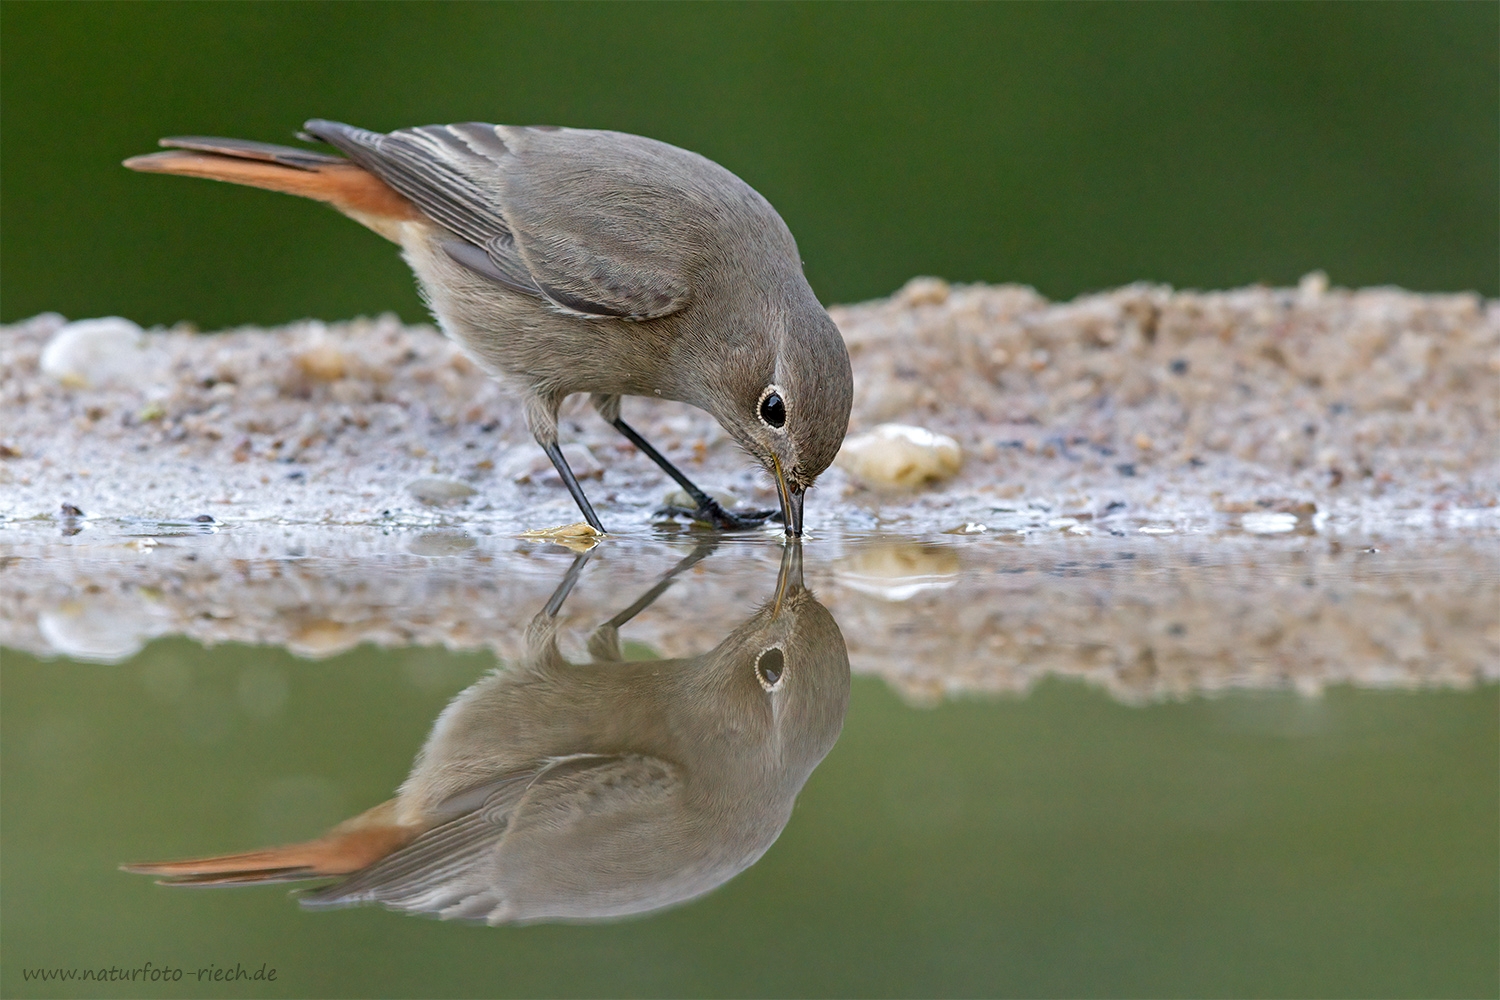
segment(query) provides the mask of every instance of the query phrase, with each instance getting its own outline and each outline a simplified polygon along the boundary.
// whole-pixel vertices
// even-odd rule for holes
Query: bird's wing
[[[630,827],[635,813],[656,814],[678,781],[674,767],[648,756],[579,754],[545,761],[537,770],[512,775],[456,795],[440,806],[437,813],[451,817],[398,851],[342,881],[300,896],[301,905],[321,909],[374,901],[399,910],[437,914],[449,918],[502,922],[524,918],[528,903],[511,898],[519,880],[523,896],[559,873],[546,868],[576,871],[589,867],[590,836]],[[519,837],[527,842],[516,861],[500,862],[495,855],[503,839],[508,847]],[[506,870],[514,865],[520,869],[517,879]]]
[[[454,796],[438,808],[439,823],[405,846],[346,879],[300,895],[299,902],[307,908],[332,908],[376,901],[400,909],[436,913],[454,894],[454,886],[463,884],[506,832],[513,808],[535,776],[532,772],[514,773]]]
[[[692,196],[682,191],[682,174],[691,182],[703,166],[732,177],[701,158],[653,141],[617,133],[513,127],[474,123],[419,127],[383,134],[316,119],[304,127],[389,184],[455,237],[442,247],[457,262],[505,287],[547,300],[559,310],[585,316],[647,320],[674,313],[690,301],[694,233],[669,221],[692,214]]]

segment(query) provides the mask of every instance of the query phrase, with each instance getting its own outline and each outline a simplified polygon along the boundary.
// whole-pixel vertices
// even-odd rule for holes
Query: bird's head
[[[764,307],[746,320],[756,325],[714,360],[716,378],[708,407],[739,444],[769,472],[778,490],[787,535],[802,535],[804,493],[833,461],[846,434],[852,405],[853,383],[849,355],[837,327],[803,281],[802,286],[776,306]]]

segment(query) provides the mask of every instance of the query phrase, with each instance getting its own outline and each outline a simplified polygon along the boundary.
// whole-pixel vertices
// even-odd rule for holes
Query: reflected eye
[[[786,411],[784,402],[777,388],[772,385],[762,398],[759,407],[759,415],[763,422],[774,428],[780,428],[784,426],[786,419]]]
[[[780,649],[773,647],[762,652],[756,664],[756,674],[762,685],[768,691],[776,690],[783,675],[785,666],[783,653]]]

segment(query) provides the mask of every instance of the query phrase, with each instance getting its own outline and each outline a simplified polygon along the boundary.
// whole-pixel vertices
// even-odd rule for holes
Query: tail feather
[[[292,194],[327,203],[391,240],[397,240],[395,223],[424,218],[414,205],[384,182],[348,159],[312,151],[245,140],[193,136],[162,139],[161,144],[170,150],[125,159],[123,166],[136,171],[206,178]]]
[[[414,840],[421,829],[386,821],[391,813],[388,803],[339,826],[321,838],[297,844],[194,859],[122,864],[121,871],[157,876],[159,884],[202,886],[275,883],[347,875],[368,867]]]
[[[312,150],[247,140],[218,137],[194,136],[179,136],[162,138],[158,144],[163,147],[218,154],[235,158],[265,161],[310,170],[329,165],[350,163],[344,157]]]

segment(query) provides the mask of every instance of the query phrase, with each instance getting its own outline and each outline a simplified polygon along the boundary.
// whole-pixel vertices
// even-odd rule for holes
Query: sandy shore
[[[893,420],[953,436],[965,456],[957,477],[914,493],[872,491],[835,466],[809,499],[808,580],[843,625],[855,670],[879,675],[916,702],[970,692],[1022,692],[1047,675],[1078,677],[1134,702],[1248,687],[1316,691],[1337,683],[1409,688],[1500,681],[1500,305],[1472,296],[1332,289],[1316,274],[1296,288],[1193,293],[1142,285],[1054,304],[1021,287],[954,286],[919,278],[888,300],[831,310],[849,344],[857,378],[853,433]],[[145,332],[130,353],[72,380],[43,371],[42,354],[66,321],[51,314],[0,329],[0,646],[118,663],[158,636],[280,645],[313,659],[367,644],[487,648],[506,658],[572,556],[554,545],[517,539],[519,531],[576,519],[570,502],[503,391],[434,330],[385,318],[199,334],[185,328]],[[654,513],[667,491],[660,473],[578,402],[563,422],[573,461],[617,539],[600,547],[597,582],[569,600],[577,629],[608,616],[617,596],[644,587],[691,544],[686,525],[662,529]],[[633,626],[639,639],[668,656],[706,647],[771,592],[778,548],[770,532],[728,542],[694,577]],[[705,485],[759,506],[775,497],[710,417],[682,405],[626,401],[631,420]]]
[[[1204,294],[1140,285],[1056,304],[1018,286],[958,286],[918,278],[888,300],[831,310],[850,346],[857,385],[851,434],[892,420],[949,434],[963,445],[963,471],[939,488],[893,495],[865,489],[835,466],[808,498],[809,525],[933,531],[1035,508],[1066,515],[1123,512],[1138,520],[1224,525],[1255,511],[1382,521],[1463,511],[1492,527],[1500,522],[1500,304],[1474,295],[1419,295],[1395,289],[1333,290],[1316,274],[1296,289],[1253,288]],[[125,366],[90,387],[63,384],[40,371],[41,352],[65,320],[45,314],[0,332],[0,518],[56,517],[65,502],[92,516],[326,523],[429,522],[435,514],[518,529],[576,520],[572,506],[523,425],[518,407],[452,344],[428,326],[402,326],[394,317],[227,331],[208,338],[184,328],[147,332]],[[668,489],[660,473],[575,398],[563,423],[564,440],[612,531],[643,529]],[[774,507],[774,494],[709,416],[681,404],[627,400],[629,418],[707,487]]]

